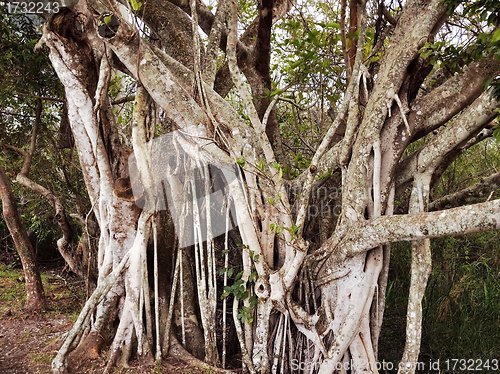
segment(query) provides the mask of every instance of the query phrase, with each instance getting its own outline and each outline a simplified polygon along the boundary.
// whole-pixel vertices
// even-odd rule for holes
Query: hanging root
[[[222,367],[225,368],[226,362],[226,355],[227,341],[226,332],[227,318],[226,314],[227,310],[227,298],[224,298],[223,303],[223,324],[222,328],[223,338],[222,363]],[[224,247],[225,254],[224,255],[224,269],[228,269],[228,256],[229,248],[228,244],[229,230],[229,222],[230,204],[229,199],[227,199],[226,222],[226,227]],[[224,280],[223,286],[225,290],[227,283],[227,270],[224,273]]]
[[[395,100],[401,112],[401,116],[405,125],[408,135],[409,136],[411,137],[411,133],[408,121],[405,114],[402,103],[398,95],[396,93],[394,96],[394,100]]]
[[[175,299],[176,289],[178,281],[179,275],[179,269],[182,269],[180,262],[182,258],[182,252],[179,248],[178,250],[173,280],[172,283],[172,291],[171,291],[169,307],[166,325],[164,343],[163,341],[164,346],[167,351],[164,353],[169,354],[168,350],[170,346],[169,344],[171,324],[172,322],[174,305]],[[180,282],[182,287],[182,276]]]

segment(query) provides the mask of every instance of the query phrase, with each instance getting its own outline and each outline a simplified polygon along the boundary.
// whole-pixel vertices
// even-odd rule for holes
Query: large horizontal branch
[[[453,194],[437,199],[430,203],[428,207],[429,211],[440,209],[445,209],[455,207],[469,203],[474,202],[478,199],[486,197],[493,192],[500,188],[500,171],[484,179],[472,186],[461,190]]]
[[[21,148],[7,144],[3,143],[0,143],[0,148],[7,149],[11,150],[17,153],[23,157],[26,157],[27,153]]]
[[[495,118],[498,114],[496,110],[500,105],[500,101],[492,97],[489,91],[485,92],[458,116],[444,129],[436,135],[426,144],[407,158],[401,165],[398,180],[398,184],[403,184],[411,180],[416,172],[420,173],[426,170],[432,173],[445,158],[447,154],[451,152],[477,133]]]
[[[393,175],[403,154],[410,143],[417,140],[443,125],[473,102],[484,91],[484,83],[500,65],[493,59],[471,63],[461,74],[455,75],[426,95],[418,97],[410,103],[410,112],[408,116],[408,122],[412,137],[400,136],[406,130],[401,111],[396,111],[386,122],[381,133],[381,148],[382,154],[381,175]],[[383,195],[387,197],[387,189],[383,191]]]
[[[441,211],[389,216],[385,216],[366,221],[351,230],[333,252],[333,256],[328,261],[336,262],[343,259],[376,247],[380,245],[400,241],[411,241],[420,239],[459,235],[492,230],[500,230],[500,199]]]
[[[463,73],[455,75],[425,96],[418,98],[410,104],[412,111],[409,116],[408,121],[413,135],[412,139],[413,141],[427,134],[447,122],[455,115],[473,102],[484,91],[484,81],[491,77],[500,67],[500,63],[493,58],[473,63],[464,69]]]
[[[464,144],[455,148],[445,156],[443,160],[435,170],[432,175],[430,186],[431,189],[450,165],[459,157],[470,148],[484,140],[492,136],[493,130],[488,128],[485,128],[476,135],[472,137]],[[408,212],[409,197],[406,193],[407,187],[412,183],[409,181],[404,184],[398,184],[396,191],[395,200],[400,202],[398,206],[394,210],[395,214],[404,214]],[[471,201],[468,203],[475,203],[482,202],[482,200],[475,201]]]

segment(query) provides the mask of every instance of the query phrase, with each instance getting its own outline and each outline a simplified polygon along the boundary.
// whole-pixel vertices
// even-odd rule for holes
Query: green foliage
[[[26,294],[24,284],[21,280],[22,280],[24,275],[22,271],[18,269],[14,269],[10,266],[4,264],[0,264],[0,283],[2,290],[0,294],[0,301],[6,301],[10,303],[14,306],[21,307],[26,299]]]
[[[131,5],[133,10],[136,11],[137,11],[141,8],[142,4],[142,2],[138,2],[135,0],[128,0],[128,1]],[[107,23],[106,20],[105,22]]]
[[[270,225],[270,230],[274,232],[275,232],[276,235],[281,235],[282,231],[281,225],[272,223]]]
[[[257,0],[238,0],[239,21],[245,30],[250,26],[257,15]]]
[[[255,252],[254,251],[250,251],[249,255],[251,260],[255,262],[258,262],[260,258],[260,256],[255,254]],[[249,281],[251,281],[257,276],[257,272],[252,272],[249,278]]]
[[[279,26],[280,28],[290,36],[282,40],[277,40],[275,51],[283,59],[279,66],[274,66],[274,69],[278,69],[279,73],[287,77],[287,80],[295,79],[306,83],[310,81],[310,74],[335,75],[339,74],[338,66],[332,63],[334,54],[339,52],[340,34],[337,29],[341,28],[337,22],[315,22],[311,17],[311,21],[307,23],[307,27],[304,27],[303,22],[300,18],[291,16]]]
[[[309,166],[313,153],[331,122],[331,118],[327,113],[329,109],[336,106],[344,91],[345,79],[345,71],[340,37],[339,12],[332,3],[316,1],[299,2],[283,19],[276,23],[272,41],[273,53],[271,70],[274,82],[267,95],[271,97],[279,94],[281,99],[276,104],[276,111],[288,163],[282,165],[283,176],[295,178]],[[282,93],[280,87],[288,86]]]
[[[252,323],[253,321],[252,314],[249,308],[245,306],[243,306],[238,310],[238,314],[237,316],[242,322],[243,323]]]
[[[446,61],[446,65],[453,71],[458,71],[465,65],[473,61],[476,61],[494,56],[500,62],[500,30],[498,27],[500,19],[500,2],[496,0],[478,0],[474,1],[464,0],[445,0],[441,3],[447,6],[447,11],[450,16],[454,14],[460,18],[465,19],[467,24],[466,31],[473,35],[477,35],[474,40],[461,46],[455,47],[451,45],[439,45],[445,42],[440,42],[432,44],[427,43],[421,51],[423,58],[429,58],[432,65]],[[497,76],[487,82],[486,87],[492,87],[492,94],[497,97],[500,97],[500,80]],[[483,32],[489,28],[490,32]],[[457,10],[462,11],[459,15]],[[481,26],[476,28],[476,24]]]
[[[443,61],[447,61],[447,65],[452,71],[459,72],[464,65],[469,59],[470,55],[468,54],[461,48],[444,41],[440,41],[435,43],[427,43],[420,49],[420,56],[425,59],[428,59],[430,64],[438,68],[443,64]]]
[[[496,125],[494,128],[493,132],[493,136],[499,143],[500,141],[500,125]],[[500,85],[497,86],[498,91],[497,95],[500,94]]]
[[[77,205],[86,210],[91,209],[86,199],[87,194],[78,165],[75,161],[76,153],[74,149],[60,149],[59,140],[53,135],[58,133],[64,115],[63,108],[64,90],[55,73],[45,50],[34,51],[35,46],[41,36],[41,21],[33,15],[8,14],[2,6],[0,12],[0,107],[0,142],[26,150],[28,146],[35,120],[36,109],[40,103],[42,107],[39,134],[30,172],[31,179],[54,192],[69,212],[77,211]],[[17,200],[19,213],[26,229],[33,232],[32,239],[39,260],[53,261],[58,255],[56,241],[60,236],[59,228],[53,217],[53,209],[42,196],[16,183],[11,183]],[[23,158],[18,154],[9,150],[3,150],[0,154],[0,161],[3,165],[10,180],[14,181],[22,166]],[[10,242],[6,241],[1,245],[10,246]],[[50,99],[38,100],[38,96]],[[78,234],[78,229],[74,226],[74,233]]]
[[[103,20],[106,25],[110,23],[112,19],[113,14],[112,16],[112,14],[109,15],[104,17]]]
[[[500,3],[495,0],[477,0],[473,1],[467,0],[445,0],[441,3],[447,6],[447,11],[449,15],[452,15],[455,10],[461,5],[463,6],[463,15],[473,18],[477,18],[482,21],[486,21],[489,25],[497,25],[500,19],[499,17],[500,13]]]
[[[272,165],[273,168],[277,170],[278,174],[278,178],[281,179],[283,176],[283,169],[281,165],[279,163],[275,162]]]
[[[500,166],[500,143],[492,139],[488,139],[470,148],[454,161],[436,184],[433,193],[433,198],[436,198],[454,193],[458,191],[471,186],[479,182],[481,178],[490,175],[491,170],[497,170]],[[498,192],[491,198],[498,198]]]
[[[423,301],[423,324],[422,347],[420,361],[432,359],[434,361],[456,358],[479,359],[497,358],[499,354],[500,306],[498,302],[500,295],[500,232],[486,232],[459,237],[432,238],[433,268]],[[380,343],[379,359],[395,362],[400,359],[405,341],[406,308],[410,280],[411,244],[406,242],[392,244],[391,262],[386,301],[387,305]],[[473,185],[493,170],[500,168],[500,144],[491,139],[469,149],[456,160],[441,177],[432,192],[433,199],[448,195]],[[427,140],[422,139],[415,147],[416,149]],[[499,198],[499,190],[490,199]]]
[[[421,356],[419,361],[431,361],[459,358],[475,359],[480,358],[484,361],[493,358],[497,358],[499,354],[500,340],[498,333],[500,329],[500,280],[498,276],[500,269],[500,251],[498,231],[465,236],[461,238],[450,237],[432,240],[433,268],[423,302],[423,328]],[[391,267],[387,291],[386,308],[380,344],[379,358],[388,361],[397,362],[400,358],[404,347],[407,299],[410,279],[409,275],[411,260],[411,243],[393,243],[391,258]]]
[[[237,164],[242,168],[246,167],[245,166],[245,159],[243,155],[241,157],[236,159]]]
[[[41,36],[41,20],[22,14],[7,14],[5,6],[0,6],[0,59],[0,76],[2,83],[0,87],[0,101],[15,105],[19,99],[14,96],[19,93],[26,95],[31,95],[35,92],[42,96],[48,96],[55,91],[61,92],[61,87],[54,73],[46,52],[33,53],[33,49]]]

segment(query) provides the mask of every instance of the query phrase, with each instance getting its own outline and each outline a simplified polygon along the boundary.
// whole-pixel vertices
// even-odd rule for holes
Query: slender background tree
[[[51,365],[55,374],[65,372],[69,352],[78,347],[73,355],[99,354],[106,341],[112,341],[106,373],[116,364],[125,366],[133,353],[147,362],[171,353],[192,362],[226,366],[229,339],[238,344],[244,368],[251,373],[286,372],[378,372],[377,353],[385,306],[391,242],[412,241],[405,347],[399,373],[414,373],[421,344],[422,301],[431,269],[431,239],[500,229],[500,210],[495,173],[462,191],[431,201],[436,183],[460,154],[491,137],[498,112],[499,5],[488,1],[469,3],[411,0],[403,4],[368,3],[364,1],[318,2],[310,5],[284,1],[234,2],[122,1],[87,0],[45,9],[46,24],[38,48],[48,48],[50,60],[65,90],[67,112],[93,214],[99,227],[98,284]],[[127,96],[117,96],[116,88],[133,81],[135,98],[131,111]],[[226,223],[225,235],[217,237],[219,220]],[[10,2],[11,12],[24,10]]]

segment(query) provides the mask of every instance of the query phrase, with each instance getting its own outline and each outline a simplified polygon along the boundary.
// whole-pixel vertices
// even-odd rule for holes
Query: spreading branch
[[[484,179],[472,186],[435,200],[429,204],[429,211],[445,209],[456,207],[466,204],[475,203],[479,200],[483,199],[500,188],[500,172],[498,172]]]
[[[492,201],[441,211],[390,216],[384,216],[363,222],[351,230],[335,249],[331,261],[337,262],[340,260],[368,250],[380,244],[386,244],[398,241],[411,241],[420,239],[459,235],[492,230],[500,230],[500,200]]]
[[[411,155],[401,164],[399,173],[398,184],[404,184],[411,180],[416,172],[422,172],[425,170],[435,170],[445,158],[445,156],[480,131],[483,127],[491,122],[498,114],[496,110],[500,105],[500,101],[492,97],[488,90],[482,94],[468,107],[445,128],[421,148]]]

